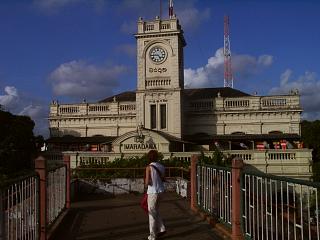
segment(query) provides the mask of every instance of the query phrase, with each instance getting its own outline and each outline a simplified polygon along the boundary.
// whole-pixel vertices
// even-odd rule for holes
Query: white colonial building
[[[306,178],[310,177],[311,150],[303,148],[300,138],[301,107],[298,91],[292,91],[289,95],[266,96],[251,95],[232,88],[214,88],[184,89],[184,48],[186,44],[178,19],[174,16],[167,20],[157,18],[153,21],[146,21],[139,19],[136,37],[137,43],[137,87],[135,91],[125,92],[109,97],[95,103],[62,104],[55,101],[50,105],[50,114],[49,118],[51,138],[48,140],[49,146],[68,151],[77,158],[110,160],[122,154],[141,154],[151,149],[157,149],[165,155],[170,157],[174,156],[187,158],[201,149],[209,155],[216,147],[230,155],[240,156],[261,170],[277,174],[297,176]],[[283,168],[284,164],[293,167]]]

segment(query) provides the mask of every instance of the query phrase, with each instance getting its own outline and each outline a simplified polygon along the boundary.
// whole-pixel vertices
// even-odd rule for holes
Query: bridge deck
[[[148,235],[148,220],[147,216],[139,206],[141,195],[128,194],[115,197],[97,196],[86,196],[79,201],[72,204],[70,212],[59,227],[53,239],[58,240],[66,239],[70,240],[74,239],[79,240],[98,240],[102,239],[115,240],[146,240]],[[179,197],[174,193],[165,193],[161,202],[160,211],[167,228],[167,234],[160,239],[166,239],[179,240],[177,239],[192,240],[199,239],[203,240],[212,239],[223,239],[216,235],[211,226],[190,212],[189,201]]]

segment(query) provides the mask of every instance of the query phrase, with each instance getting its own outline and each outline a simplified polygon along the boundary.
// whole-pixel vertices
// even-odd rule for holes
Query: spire
[[[173,5],[173,0],[169,0],[169,18],[172,18],[174,16]]]

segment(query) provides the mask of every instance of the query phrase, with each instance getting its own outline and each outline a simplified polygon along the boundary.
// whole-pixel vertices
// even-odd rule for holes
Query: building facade
[[[287,95],[265,96],[251,95],[232,88],[212,88],[184,89],[184,56],[183,51],[186,44],[181,26],[175,15],[165,21],[157,17],[151,21],[138,20],[136,37],[137,45],[137,87],[135,91],[125,92],[109,97],[95,103],[62,104],[55,101],[50,105],[49,125],[52,145],[66,138],[74,138],[75,142],[79,139],[101,136],[109,138],[97,141],[96,145],[104,144],[103,152],[114,156],[121,153],[140,154],[152,149],[157,149],[165,154],[172,152],[191,152],[195,150],[211,151],[217,147],[224,151],[240,150],[245,151],[253,151],[270,149],[275,150],[298,149],[301,156],[300,126],[302,109],[300,105],[300,98],[297,91],[293,91]],[[311,151],[305,148],[304,154],[305,166],[310,167]],[[83,151],[83,146],[79,147],[76,151]],[[310,175],[310,170],[306,170],[305,175]]]
[[[138,32],[135,36],[137,40],[137,90],[133,92],[125,92],[105,99],[97,103],[61,104],[54,102],[50,105],[50,114],[49,119],[51,136],[71,135],[85,137],[97,135],[114,136],[119,136],[133,130],[141,123],[145,128],[165,132],[179,138],[199,133],[207,133],[211,135],[220,135],[237,133],[241,132],[245,134],[267,134],[271,132],[291,133],[300,134],[301,109],[299,96],[297,92],[293,92],[289,95],[273,96],[253,96],[231,88],[184,89],[183,64],[183,49],[186,45],[181,27],[176,17],[166,20],[157,19],[149,22],[138,19]]]

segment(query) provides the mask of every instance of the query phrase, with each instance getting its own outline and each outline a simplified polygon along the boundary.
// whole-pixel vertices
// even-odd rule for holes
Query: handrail
[[[320,182],[315,182],[309,181],[293,178],[286,177],[282,176],[278,176],[271,174],[269,174],[250,169],[246,169],[246,167],[245,166],[242,173],[244,174],[248,174],[260,177],[272,179],[273,180],[282,181],[299,184],[317,188],[320,188]]]
[[[36,172],[32,171],[31,173],[31,171],[28,173],[23,174],[23,176],[21,176],[11,179],[5,180],[5,181],[0,183],[0,190],[5,188],[15,183],[20,182],[28,178],[38,176],[38,174]]]
[[[224,166],[220,166],[211,164],[208,164],[198,163],[199,166],[201,166],[213,168],[221,170],[224,170],[231,171],[231,167]]]
[[[230,168],[198,163],[200,157],[196,157],[192,163],[191,176],[191,185],[194,186],[191,195],[193,200],[191,206],[192,210],[197,203],[198,209],[223,222],[232,224],[232,237],[242,236],[242,239],[247,237],[251,239],[295,239],[319,239],[320,233],[320,182],[315,182],[287,177],[277,176],[257,171],[243,164],[243,160],[235,157],[232,161],[232,167]],[[229,221],[231,215],[233,221]],[[217,211],[217,209],[222,209],[222,211]]]

